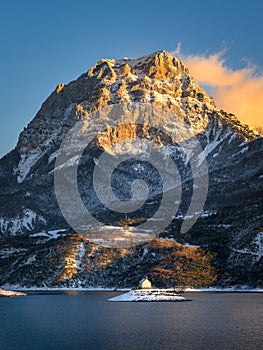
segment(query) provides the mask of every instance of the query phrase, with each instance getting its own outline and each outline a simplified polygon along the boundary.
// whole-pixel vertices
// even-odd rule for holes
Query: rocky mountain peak
[[[126,237],[132,234],[128,223],[139,223],[151,218],[153,211],[160,203],[161,184],[155,171],[147,162],[126,162],[117,169],[111,182],[118,197],[125,201],[130,199],[130,184],[134,178],[144,180],[145,174],[150,190],[146,204],[130,218],[124,218],[100,205],[93,191],[90,173],[98,161],[102,151],[112,156],[131,149],[140,150],[147,156],[149,152],[149,143],[140,141],[151,141],[167,160],[172,159],[177,166],[182,182],[182,201],[175,216],[171,216],[171,222],[162,233],[162,237],[190,244],[204,246],[217,254],[217,265],[220,269],[220,279],[225,283],[262,283],[262,181],[263,167],[262,154],[263,140],[259,138],[233,115],[217,108],[213,101],[194,79],[185,64],[164,50],[135,59],[125,58],[119,60],[102,59],[77,79],[67,84],[60,83],[43,104],[35,117],[21,133],[15,150],[0,160],[0,237],[4,240],[0,249],[1,266],[0,283],[19,283],[30,286],[34,281],[32,270],[39,277],[38,284],[57,284],[57,280],[52,282],[52,276],[65,276],[64,285],[99,285],[102,277],[106,286],[109,282],[108,275],[101,275],[103,271],[111,271],[111,266],[119,271],[121,278],[127,278],[133,265],[135,272],[140,265],[146,273],[153,264],[153,260],[171,262],[165,251],[161,252],[142,247],[137,252],[127,251],[127,271],[118,270],[121,265],[120,256],[112,255],[112,266],[109,262],[108,250],[102,260],[95,244],[72,232],[68,222],[63,218],[54,189],[54,168],[69,169],[77,162],[72,154],[57,166],[55,162],[62,142],[78,119],[82,122],[82,131],[89,131],[94,141],[83,158],[83,162],[79,167],[78,184],[85,206],[106,224],[103,231],[107,237],[111,231],[107,222],[113,225],[112,236],[119,238],[119,224],[128,225]],[[201,180],[194,184],[188,159],[180,148],[177,135],[181,133],[178,120],[188,127],[184,135],[188,141],[192,136],[200,142],[201,152],[195,159],[206,159],[209,175],[209,184],[207,200],[198,220],[188,233],[182,237],[180,229],[186,217],[194,189],[202,191],[203,172],[197,171],[195,176]],[[142,123],[120,123],[111,128],[102,112],[97,120],[95,111],[104,107],[130,107],[134,106],[159,108],[162,112],[154,119],[157,127],[151,128],[147,122],[147,114],[142,113]],[[65,194],[76,207],[69,214],[78,215],[79,207],[68,194],[68,186],[65,186]],[[90,232],[102,234],[101,227],[91,227]],[[106,262],[102,270],[96,261]],[[112,277],[112,286],[120,279]],[[105,173],[110,174],[109,168],[103,167]],[[51,260],[52,269],[46,268]],[[159,129],[165,130],[164,134],[158,133]],[[138,201],[142,192],[138,191],[138,197]],[[142,238],[146,232],[141,230]],[[166,206],[163,213],[170,209]],[[76,150],[80,145],[76,142]],[[31,268],[31,260],[35,267]],[[158,269],[164,265],[156,265]]]
[[[246,139],[251,139],[256,137],[241,125],[234,117],[220,111],[215,105],[213,100],[195,81],[189,72],[188,68],[177,58],[165,51],[159,51],[152,54],[135,59],[125,58],[119,60],[109,59],[102,59],[76,80],[66,85],[60,83],[44,103],[34,119],[20,135],[16,150],[21,154],[35,153],[37,149],[42,151],[50,147],[52,140],[62,137],[67,126],[72,125],[77,118],[83,120],[93,111],[108,105],[133,102],[148,103],[170,111],[188,122],[197,134],[205,129],[212,114],[217,113],[221,120],[233,126],[238,133]]]
[[[189,74],[188,70],[180,60],[173,56],[169,53],[165,51],[158,51],[148,56],[146,60],[141,62],[137,64],[134,68],[140,67],[143,71],[145,75],[149,76],[149,77],[161,80],[165,80],[173,77],[183,72]]]
[[[165,94],[173,98],[180,97],[192,97],[197,99],[198,101],[213,104],[213,101],[198,84],[195,83],[188,70],[180,60],[169,53],[165,51],[159,51],[147,56],[144,56],[137,59],[133,59],[125,58],[120,60],[104,59],[95,64],[88,72],[88,77],[100,80],[100,85],[104,85],[104,87],[114,94],[115,100],[110,100],[109,97],[106,97],[107,102],[115,103],[133,101],[144,96],[144,102],[155,102],[157,99],[154,93]],[[107,95],[106,90],[102,90],[101,93]],[[151,90],[151,94],[143,93]],[[125,96],[126,92],[130,96]]]
[[[246,141],[256,140],[256,135],[246,126],[242,125],[235,116],[229,114],[217,108],[213,101],[194,79],[189,72],[188,68],[177,58],[165,51],[160,51],[136,59],[124,58],[119,60],[109,59],[102,59],[76,80],[64,85],[60,83],[44,103],[35,117],[20,135],[16,150],[18,154],[18,162],[13,171],[19,183],[23,182],[33,167],[45,154],[49,156],[50,152],[55,153],[68,130],[78,119],[83,121],[83,131],[90,125],[87,121],[91,113],[106,106],[117,104],[141,103],[150,104],[159,108],[173,113],[188,125],[194,135],[211,132],[206,129],[211,127],[215,135],[219,133],[229,135],[233,133]],[[55,159],[52,155],[51,159]]]

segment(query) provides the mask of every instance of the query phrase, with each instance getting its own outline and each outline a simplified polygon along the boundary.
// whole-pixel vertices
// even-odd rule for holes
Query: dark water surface
[[[150,303],[142,302],[138,303],[108,302],[107,299],[117,294],[108,292],[70,292],[64,294],[46,293],[36,294],[26,297],[0,298],[0,350],[19,349],[33,350],[48,349],[58,350],[63,349],[146,349],[188,349],[202,349],[211,350],[238,349],[256,350],[263,349],[263,294],[245,293],[185,293],[193,301],[189,302],[162,302]]]

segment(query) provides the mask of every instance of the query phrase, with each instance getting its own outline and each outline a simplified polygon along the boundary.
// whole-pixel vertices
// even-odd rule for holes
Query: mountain
[[[21,133],[16,148],[0,160],[0,235],[0,261],[1,267],[0,284],[19,284],[25,286],[133,286],[146,272],[156,284],[171,284],[173,267],[176,263],[182,271],[193,262],[208,274],[217,274],[216,283],[224,285],[243,284],[258,286],[263,284],[262,264],[263,222],[262,206],[263,184],[263,140],[246,126],[241,124],[234,115],[217,108],[212,98],[195,82],[188,69],[182,62],[165,51],[161,51],[136,59],[103,59],[76,80],[66,85],[60,83],[43,104],[35,117]],[[134,179],[145,180],[149,189],[147,201],[139,209],[128,215],[120,211],[115,212],[102,205],[92,187],[92,174],[102,153],[115,157],[131,150],[132,143],[132,149],[141,150],[144,158],[138,161],[127,158],[116,170],[111,183],[115,195],[123,201],[131,200],[131,184]],[[145,235],[145,230],[140,230],[140,225],[149,221],[160,206],[164,197],[158,174],[147,161],[147,157],[152,151],[152,142],[168,163],[171,158],[178,169],[182,190],[182,197],[176,215],[168,222],[168,226],[149,242],[145,239],[133,246],[124,242]],[[78,188],[85,207],[105,225],[86,225],[80,232],[72,223],[81,211],[81,205],[69,194],[72,183],[68,178],[77,163],[75,156],[81,149],[79,139],[70,134],[76,123],[80,123],[82,132],[87,134],[91,141],[82,154],[77,172]],[[72,220],[69,224],[54,188],[54,176],[66,181],[63,185],[64,195]],[[109,125],[109,115],[120,117],[124,112],[131,117],[129,123],[118,125]],[[192,208],[192,198],[197,190],[201,199],[207,193],[204,203],[200,200],[200,215]],[[167,181],[168,200],[173,194],[173,187],[177,189],[172,172]],[[61,148],[66,139],[71,145],[71,153],[61,156]],[[139,187],[135,204],[143,199],[143,187]],[[205,157],[194,169],[190,159],[200,160],[200,153]],[[173,207],[170,200],[163,209],[163,216]],[[115,241],[112,246],[101,241],[109,236]],[[216,279],[206,279],[204,273],[198,283],[212,282]],[[112,164],[110,160],[104,169],[104,173],[109,173]],[[194,283],[193,279],[185,278],[184,283]],[[116,244],[122,240],[123,245],[116,249]],[[192,246],[202,246],[204,250]],[[185,225],[191,229],[184,230]]]

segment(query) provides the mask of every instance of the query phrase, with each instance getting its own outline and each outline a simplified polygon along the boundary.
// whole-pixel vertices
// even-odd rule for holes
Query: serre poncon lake
[[[5,350],[13,349],[30,350],[52,349],[56,350],[89,349],[157,349],[178,349],[195,350],[205,349],[209,350],[262,349],[263,345],[263,294],[257,293],[185,293],[193,301],[185,302],[111,302],[106,300],[118,294],[113,292],[67,292],[61,293],[47,292],[41,292],[25,297],[0,298],[0,313],[1,317],[0,332],[0,349]]]

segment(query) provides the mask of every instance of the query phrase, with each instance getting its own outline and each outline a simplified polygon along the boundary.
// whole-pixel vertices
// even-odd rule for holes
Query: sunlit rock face
[[[197,245],[203,245],[216,252],[219,271],[219,279],[225,283],[262,283],[261,233],[263,225],[262,218],[262,180],[263,172],[262,153],[263,147],[261,138],[239,122],[235,116],[217,108],[213,100],[196,82],[183,62],[164,51],[135,59],[103,59],[74,81],[67,84],[60,83],[43,104],[37,114],[25,129],[21,132],[16,148],[0,160],[0,234],[2,239],[12,236],[28,235],[44,230],[57,229],[68,226],[58,206],[54,190],[54,168],[60,145],[69,131],[77,121],[81,123],[82,133],[92,133],[100,124],[106,126],[94,138],[84,157],[79,170],[80,181],[79,185],[85,205],[107,225],[125,221],[125,217],[112,214],[100,206],[92,191],[92,185],[88,180],[101,151],[113,156],[125,153],[148,154],[154,147],[160,150],[165,157],[171,157],[179,169],[183,190],[183,200],[176,216],[162,236],[167,236],[183,243],[188,242]],[[192,193],[191,170],[187,161],[180,151],[179,143],[186,141],[196,136],[200,143],[207,161],[209,173],[209,188],[207,200],[201,216],[187,235],[181,235],[180,230]],[[57,273],[59,281],[68,281],[79,273],[78,261],[83,237],[78,242],[69,246],[69,251],[54,249],[54,261],[59,260],[64,269]],[[113,181],[115,193],[125,201],[130,195],[128,183],[141,172],[141,164],[126,162],[117,170]],[[131,114],[130,122],[109,125],[101,112],[99,121],[94,116],[97,111],[106,110],[117,104]],[[151,190],[148,203],[158,202],[161,188],[155,172],[144,163],[144,170],[147,174],[147,182]],[[155,208],[150,205],[142,207],[131,220],[141,220],[150,218]],[[155,115],[155,128],[149,128],[150,106],[163,111]],[[132,104],[147,105],[142,118],[131,109]],[[76,161],[72,157],[62,166],[69,167]],[[179,123],[186,125],[188,129],[180,130]],[[48,249],[48,240],[44,244],[44,249]],[[158,125],[166,132],[160,132]],[[27,268],[26,258],[23,265]],[[52,269],[57,269],[54,262]]]

